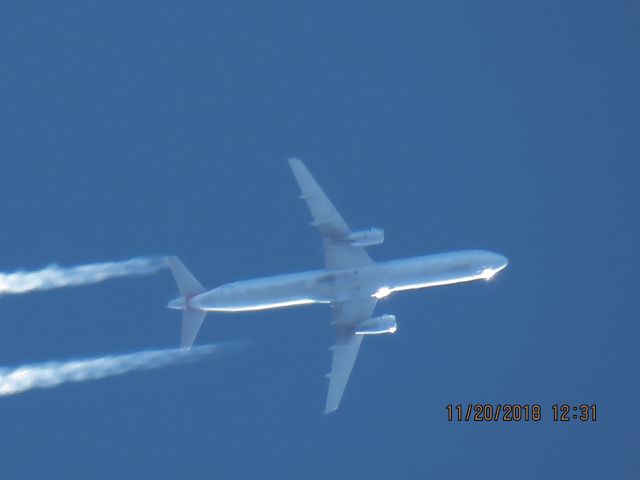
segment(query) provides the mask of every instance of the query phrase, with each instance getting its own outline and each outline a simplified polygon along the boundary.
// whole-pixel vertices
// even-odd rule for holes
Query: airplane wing
[[[337,410],[354,364],[364,335],[358,335],[354,334],[354,328],[357,323],[369,319],[374,311],[377,299],[370,297],[363,297],[332,303],[331,305],[333,310],[334,322],[337,331],[336,344],[330,348],[333,352],[332,371],[328,374],[329,380],[329,388],[324,414]]]
[[[289,163],[302,193],[301,197],[305,200],[313,218],[312,225],[317,227],[322,237],[323,249],[325,260],[325,264],[328,269],[337,269],[356,268],[369,265],[373,262],[364,248],[350,245],[349,238],[351,231],[345,221],[304,165],[299,159],[289,159]]]
[[[302,193],[301,197],[305,200],[313,218],[313,226],[317,227],[321,235],[326,268],[330,270],[357,268],[370,265],[374,263],[362,246],[352,246],[349,238],[351,231],[343,218],[301,161],[297,159],[290,159],[289,163]],[[333,352],[332,370],[329,374],[329,388],[324,414],[337,410],[357,356],[364,335],[355,335],[355,325],[370,318],[375,308],[377,299],[370,297],[357,297],[338,301],[331,303],[336,329],[336,344],[330,348]]]

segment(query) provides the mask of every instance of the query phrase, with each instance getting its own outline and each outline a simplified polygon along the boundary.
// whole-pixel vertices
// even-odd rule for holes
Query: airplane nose
[[[499,271],[505,268],[508,264],[509,263],[508,258],[502,255],[496,253],[495,258],[496,256],[494,268],[498,271]]]
[[[492,278],[497,273],[506,267],[508,263],[508,259],[504,256],[499,254],[490,252],[486,252],[485,256],[483,258],[483,264],[482,269],[479,273],[481,278],[488,280]]]

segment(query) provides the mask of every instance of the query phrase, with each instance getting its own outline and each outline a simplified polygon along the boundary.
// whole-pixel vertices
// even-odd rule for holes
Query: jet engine
[[[362,322],[356,325],[354,334],[363,335],[390,334],[395,333],[397,329],[396,318],[394,315],[385,314]]]
[[[384,241],[384,233],[383,229],[374,227],[369,229],[354,232],[349,235],[349,241],[352,246],[360,247],[364,247],[382,244]]]

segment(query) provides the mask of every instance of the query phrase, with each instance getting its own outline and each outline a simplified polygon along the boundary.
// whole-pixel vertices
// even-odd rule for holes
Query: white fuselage
[[[261,310],[315,303],[326,303],[366,296],[381,298],[398,291],[452,284],[490,278],[508,264],[506,257],[492,252],[477,250],[467,250],[456,252],[431,255],[377,263],[361,268],[345,270],[321,270],[273,276],[230,283],[187,299],[176,299],[168,305],[172,308],[188,308],[206,311],[237,312]]]

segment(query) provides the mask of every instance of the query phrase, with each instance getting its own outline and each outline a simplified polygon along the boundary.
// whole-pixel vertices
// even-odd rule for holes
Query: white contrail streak
[[[56,361],[22,366],[14,368],[0,367],[0,396],[13,395],[37,388],[51,388],[69,382],[80,382],[99,379],[111,376],[119,375],[134,371],[154,369],[181,362],[198,360],[215,352],[223,352],[227,350],[226,346],[214,345],[196,346],[189,350],[178,349],[150,350],[126,354],[84,359],[78,359],[60,362]]]
[[[13,273],[0,273],[0,295],[15,294],[21,294],[39,290],[46,290],[56,288],[96,283],[112,278],[135,275],[142,275],[154,273],[163,268],[167,267],[166,257],[142,257],[124,261],[96,263],[71,267],[61,267],[54,264],[37,271],[28,272],[22,271],[17,271]]]

